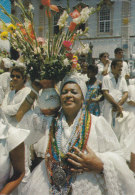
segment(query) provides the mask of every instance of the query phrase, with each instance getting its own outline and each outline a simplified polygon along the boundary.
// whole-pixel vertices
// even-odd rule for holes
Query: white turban
[[[69,82],[73,82],[79,85],[80,88],[84,97],[84,99],[87,91],[86,81],[87,81],[84,76],[84,75],[80,73],[74,72],[75,73],[68,74],[65,76],[61,83],[60,88],[60,92],[61,92],[64,85]]]

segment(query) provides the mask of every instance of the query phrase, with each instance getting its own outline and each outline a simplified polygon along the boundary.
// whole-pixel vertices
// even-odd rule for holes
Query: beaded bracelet
[[[31,98],[32,97],[28,94],[25,99],[26,99],[26,100],[31,106],[33,104],[34,100],[35,99]]]

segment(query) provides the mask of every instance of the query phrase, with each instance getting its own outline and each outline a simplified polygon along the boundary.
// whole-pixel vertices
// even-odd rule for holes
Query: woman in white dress
[[[103,117],[97,117],[89,113],[85,108],[83,103],[87,88],[81,77],[77,75],[68,75],[63,81],[61,85],[60,96],[62,109],[56,118],[55,116],[50,129],[45,127],[45,141],[44,145],[45,151],[45,159],[36,167],[28,181],[22,192],[23,195],[32,195],[55,194],[60,195],[73,194],[80,195],[85,194],[94,195],[133,195],[135,191],[135,182],[132,171],[128,167],[125,160],[120,154],[120,146],[114,133],[110,126]],[[42,130],[41,124],[38,130]]]
[[[19,184],[23,178],[25,173],[24,162],[24,143],[23,143],[26,137],[28,136],[29,132],[28,130],[18,129],[6,123],[4,118],[0,117],[0,195],[9,194],[14,191]],[[1,116],[3,115],[1,111]]]

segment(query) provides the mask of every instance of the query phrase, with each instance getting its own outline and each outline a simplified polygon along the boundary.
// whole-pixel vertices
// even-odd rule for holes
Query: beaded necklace
[[[89,112],[83,108],[78,115],[77,121],[75,123],[73,131],[68,141],[68,145],[64,153],[61,149],[61,141],[62,127],[61,123],[63,115],[62,112],[60,116],[53,120],[50,131],[49,136],[49,140],[47,149],[45,157],[45,162],[50,183],[50,193],[53,194],[57,194],[61,195],[62,194],[66,195],[71,193],[71,182],[75,179],[70,171],[71,167],[67,160],[67,155],[66,155],[68,151],[73,152],[73,146],[77,147],[82,151],[84,151],[86,147],[91,127],[91,116]]]

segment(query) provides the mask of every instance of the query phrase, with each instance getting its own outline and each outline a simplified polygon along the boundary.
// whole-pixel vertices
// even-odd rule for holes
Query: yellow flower
[[[5,31],[7,31],[7,26],[3,21],[2,23],[2,29]]]
[[[7,31],[11,33],[11,34],[16,30],[16,26],[15,26],[12,24],[11,24],[7,27]]]
[[[79,63],[77,63],[77,67],[76,68],[78,71],[81,70],[81,67]]]
[[[0,34],[0,38],[3,40],[7,40],[8,38],[8,33],[9,32],[5,31]]]
[[[73,57],[74,60],[74,57],[77,61],[78,59],[78,58],[75,54]]]

